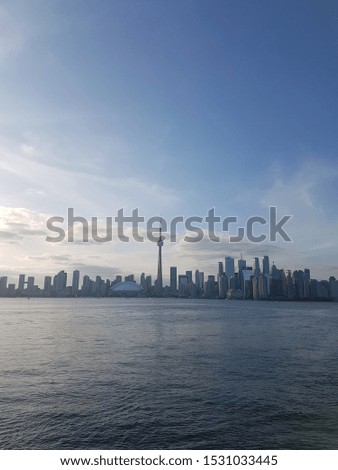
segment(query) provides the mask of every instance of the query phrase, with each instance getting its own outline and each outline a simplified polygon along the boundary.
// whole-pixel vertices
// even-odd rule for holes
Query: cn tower
[[[162,231],[162,227],[160,227],[160,231],[159,238],[157,242],[158,250],[158,268],[156,286],[156,292],[157,296],[162,297],[163,295],[163,288],[162,267],[162,252],[163,242]]]

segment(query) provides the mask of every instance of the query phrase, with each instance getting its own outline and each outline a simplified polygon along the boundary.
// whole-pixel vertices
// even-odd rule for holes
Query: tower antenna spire
[[[156,285],[156,294],[159,298],[163,296],[163,286],[162,265],[162,249],[163,245],[162,228],[162,222],[159,229],[159,238],[157,242],[158,250],[158,267]]]

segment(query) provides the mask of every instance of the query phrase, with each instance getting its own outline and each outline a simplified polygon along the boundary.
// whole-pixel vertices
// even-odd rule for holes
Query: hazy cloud
[[[18,240],[20,238],[16,233],[12,232],[0,231],[0,240]]]
[[[19,23],[5,8],[0,6],[0,65],[5,62],[9,59],[16,56],[22,51],[25,42],[25,38],[21,27]]]

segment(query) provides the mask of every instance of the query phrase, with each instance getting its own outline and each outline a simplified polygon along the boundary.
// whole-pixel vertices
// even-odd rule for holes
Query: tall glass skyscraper
[[[234,258],[232,257],[227,256],[226,258],[225,256],[225,272],[228,278],[229,279],[234,276],[235,271],[234,266]]]

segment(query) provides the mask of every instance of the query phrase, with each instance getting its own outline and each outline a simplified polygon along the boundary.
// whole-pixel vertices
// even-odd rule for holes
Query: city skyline
[[[50,273],[62,270],[72,271],[79,270],[94,278],[98,275],[103,278],[110,278],[116,275],[129,276],[131,270],[139,278],[144,271],[148,271],[154,280],[158,279],[160,268],[163,272],[162,283],[168,283],[170,279],[170,269],[173,265],[184,273],[187,260],[192,271],[201,269],[205,272],[214,272],[220,257],[224,253],[224,249],[228,249],[228,254],[224,258],[225,272],[228,259],[231,264],[233,272],[235,272],[235,260],[246,262],[246,258],[253,259],[262,259],[266,256],[270,257],[272,263],[277,265],[286,272],[304,268],[304,264],[300,266],[293,260],[287,261],[287,257],[282,257],[283,262],[279,261],[281,257],[277,246],[266,243],[253,243],[246,240],[240,243],[229,243],[229,237],[220,232],[215,233],[220,237],[221,243],[213,243],[207,236],[207,230],[204,238],[198,243],[188,243],[183,241],[183,236],[176,235],[178,241],[174,243],[167,241],[164,262],[162,258],[162,246],[158,245],[160,238],[155,243],[146,239],[141,244],[131,240],[127,243],[120,243],[122,253],[124,254],[130,244],[139,245],[146,254],[147,262],[143,268],[140,259],[133,257],[132,266],[119,269],[115,266],[103,265],[87,265],[80,262],[62,266],[63,261],[67,261],[67,257],[55,255],[56,269],[49,268],[44,272],[36,271],[31,267],[24,269],[5,270],[3,260],[0,266],[0,278],[5,275],[10,283],[15,282],[24,270],[28,276],[34,276],[39,285],[43,283],[46,272]],[[310,269],[314,278],[325,279],[331,276],[335,276],[335,269],[322,273],[309,265],[306,269]],[[182,243],[191,246],[188,257],[182,260],[180,251]],[[86,246],[86,242],[74,241],[74,252],[82,245]],[[159,249],[157,263],[154,261],[154,248],[156,244]],[[265,249],[274,254],[270,256],[265,254]],[[48,266],[49,259],[46,255],[44,263]],[[132,236],[132,232],[125,228],[125,232]],[[111,242],[102,244],[111,248]],[[166,235],[161,235],[161,240],[166,240]],[[93,242],[97,247],[100,243]],[[185,232],[186,237],[190,232]],[[136,265],[139,269],[132,268]],[[212,245],[207,247],[204,245]],[[53,257],[51,260],[53,265]]]
[[[114,280],[105,279],[98,275],[93,280],[86,273],[82,277],[82,286],[80,282],[80,271],[77,269],[72,272],[71,283],[66,271],[62,270],[53,276],[47,274],[44,278],[43,287],[35,283],[35,277],[20,273],[17,286],[13,283],[8,282],[8,276],[0,276],[0,297],[105,297],[126,295],[146,297],[212,298],[244,300],[331,300],[338,301],[338,280],[333,276],[318,280],[312,277],[308,268],[298,269],[292,273],[278,268],[273,262],[271,266],[269,256],[264,255],[261,259],[254,257],[250,266],[242,257],[237,260],[237,270],[235,264],[235,257],[225,256],[224,261],[219,261],[217,274],[207,274],[199,270],[188,270],[183,273],[178,272],[177,266],[170,266],[170,273],[169,282],[164,285],[162,274],[162,250],[163,244],[161,232],[157,242],[158,250],[158,268],[156,278],[141,272],[138,284],[133,273],[125,276],[118,274]]]
[[[255,215],[266,217],[270,206],[276,206],[280,214],[289,214],[288,231],[293,242],[262,243],[260,250],[285,269],[306,266],[319,278],[329,272],[338,278],[338,224],[335,202],[338,197],[338,157],[336,84],[338,80],[338,23],[335,8],[329,3],[287,0],[281,4],[264,1],[254,4],[246,0],[210,3],[202,0],[175,3],[152,0],[140,3],[130,0],[97,3],[90,0],[54,3],[38,1],[4,0],[0,9],[2,36],[0,47],[0,124],[0,270],[16,278],[22,270],[41,276],[50,269],[57,271],[60,265],[71,271],[77,266],[90,273],[127,272],[131,265],[137,273],[154,270],[151,262],[152,244],[100,244],[59,243],[56,247],[45,242],[47,220],[54,216],[66,217],[69,206],[88,219],[95,216],[101,221],[123,207],[128,214],[137,206],[146,218],[157,215],[170,219],[176,216],[202,216],[213,206],[221,217],[236,216],[242,222]],[[169,265],[194,267],[192,260],[198,259],[203,271],[211,271],[221,252],[250,258],[258,247],[245,241],[231,247],[225,235],[219,245],[204,241],[196,246],[182,242],[186,233],[180,228],[177,243],[168,246],[166,255]]]

